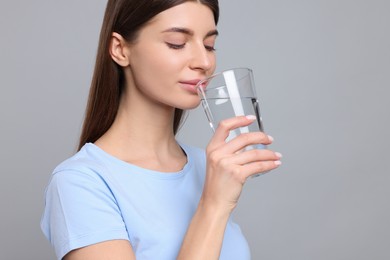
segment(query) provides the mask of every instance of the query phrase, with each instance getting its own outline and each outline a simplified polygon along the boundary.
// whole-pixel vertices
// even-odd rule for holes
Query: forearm
[[[225,229],[231,212],[221,210],[207,205],[201,200],[201,201],[188,229],[181,248],[179,255],[177,259],[182,260],[202,259],[209,260],[218,260],[220,253],[224,236]]]

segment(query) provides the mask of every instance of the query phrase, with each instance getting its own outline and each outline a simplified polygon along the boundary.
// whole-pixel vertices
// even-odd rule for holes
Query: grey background
[[[267,132],[276,138],[272,149],[282,152],[284,156],[282,168],[247,182],[235,215],[249,241],[254,259],[280,260],[333,259],[390,259],[390,189],[389,142],[390,122],[389,118],[390,48],[390,2],[386,0],[299,0],[295,1],[279,0],[255,1],[251,0],[229,1],[221,0],[220,36],[217,46],[219,69],[242,66],[251,67],[254,72]],[[74,153],[81,126],[102,17],[106,1],[100,0],[37,1],[15,0],[0,2],[0,117],[1,121],[0,150],[1,187],[0,192],[0,259],[55,259],[52,250],[38,228],[43,205],[43,191],[52,170],[57,164]],[[181,140],[204,148],[211,134],[202,110],[197,109],[191,112],[179,136]]]

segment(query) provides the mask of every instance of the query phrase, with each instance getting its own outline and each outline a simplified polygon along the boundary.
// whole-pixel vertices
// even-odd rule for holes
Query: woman
[[[219,12],[217,0],[186,1],[182,0],[109,0],[102,27],[96,65],[78,153],[58,166],[55,170],[46,191],[46,205],[41,225],[45,234],[55,248],[58,259],[84,259],[249,259],[249,249],[239,227],[229,218],[237,203],[243,185],[249,176],[274,169],[280,165],[280,154],[269,150],[254,150],[237,153],[244,147],[251,144],[271,144],[272,138],[260,132],[242,135],[226,143],[225,140],[230,130],[253,123],[254,119],[251,115],[229,119],[221,123],[205,152],[177,142],[175,136],[183,111],[198,106],[200,102],[195,90],[195,84],[215,71],[215,58],[214,45],[218,33],[216,28]]]

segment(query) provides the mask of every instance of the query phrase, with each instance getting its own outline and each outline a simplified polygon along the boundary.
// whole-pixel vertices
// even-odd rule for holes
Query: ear
[[[123,67],[127,67],[129,64],[129,59],[130,53],[128,45],[125,39],[119,34],[115,32],[113,32],[111,37],[109,51],[112,59],[119,65]]]

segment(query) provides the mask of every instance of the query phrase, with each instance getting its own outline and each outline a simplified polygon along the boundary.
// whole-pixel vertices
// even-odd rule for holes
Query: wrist
[[[211,220],[214,219],[219,222],[229,218],[234,208],[235,207],[230,207],[222,206],[221,203],[218,203],[202,197],[198,205],[198,212],[206,217]]]

